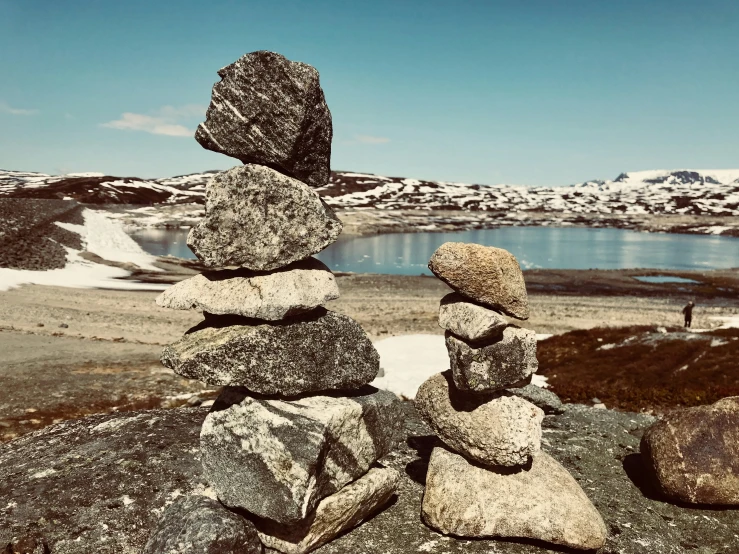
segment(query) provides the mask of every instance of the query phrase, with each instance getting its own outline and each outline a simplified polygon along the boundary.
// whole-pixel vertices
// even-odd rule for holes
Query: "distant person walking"
[[[690,328],[692,323],[692,312],[695,304],[692,300],[683,308],[682,312],[684,315],[684,325],[686,328]]]

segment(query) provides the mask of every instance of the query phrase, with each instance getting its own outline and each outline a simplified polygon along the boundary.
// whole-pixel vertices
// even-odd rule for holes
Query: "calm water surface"
[[[510,227],[506,228],[438,233],[410,233],[377,235],[339,240],[317,256],[334,271],[412,275],[430,274],[427,264],[431,255],[442,243],[450,241],[470,242],[507,249],[517,257],[523,268],[590,269],[622,269],[645,268],[668,269],[714,269],[739,267],[739,238],[693,235],[647,233],[616,229],[533,227]],[[184,258],[195,258],[186,244],[187,230],[148,229],[137,232],[131,236],[148,252],[157,255],[172,255]]]

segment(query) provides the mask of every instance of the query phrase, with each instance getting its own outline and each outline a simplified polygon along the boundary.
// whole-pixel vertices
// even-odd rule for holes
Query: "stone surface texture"
[[[572,548],[589,550],[601,548],[605,544],[607,530],[601,516],[575,480],[559,463],[543,452],[534,457],[530,468],[513,473],[501,473],[470,464],[464,457],[437,446],[431,454],[422,506],[422,517],[427,524],[445,534],[471,538],[502,537],[535,539]]]
[[[156,304],[162,307],[182,310],[199,309],[212,314],[223,315],[229,314],[274,321],[309,311],[339,297],[339,291],[334,276],[324,264],[315,258],[309,258],[270,273],[253,272],[248,270],[224,270],[207,272],[176,283],[157,297]]]
[[[452,289],[478,303],[484,305],[518,319],[529,319],[529,308],[524,278],[516,258],[509,252],[503,249],[467,243],[448,242],[441,245],[433,254],[428,265],[430,270],[439,278],[448,284]]]
[[[320,198],[317,193],[303,183],[264,166],[250,164],[233,168],[217,175],[209,182],[206,189],[205,216],[188,234],[187,244],[204,265],[214,268],[241,267],[256,271],[268,271],[283,267],[319,252],[334,242],[341,232],[342,224],[333,212]]]
[[[535,331],[509,326],[504,331],[502,337],[486,343],[468,343],[446,332],[446,344],[449,355],[451,368],[455,384],[460,390],[480,393],[494,392],[516,384],[530,378],[539,369],[536,354],[537,345]]]
[[[461,339],[471,342],[495,338],[501,335],[508,324],[508,320],[502,315],[495,311],[471,302],[458,293],[450,293],[441,299],[439,314],[439,325]]]
[[[164,512],[157,526],[152,533],[141,554],[262,554],[263,546],[252,523],[243,517],[228,510],[217,501],[201,495],[192,495],[176,499]]]
[[[255,398],[246,395],[243,390],[225,389],[204,422],[201,433],[201,453],[205,474],[221,501],[229,507],[243,509],[255,515],[282,523],[295,523],[307,517],[320,501],[367,472],[372,464],[390,452],[402,438],[402,416],[398,399],[391,393],[368,387],[362,393],[351,397],[335,396],[308,396],[295,400]]]
[[[545,414],[541,409],[518,397],[503,393],[488,395],[465,393],[455,388],[449,371],[433,376],[421,385],[415,398],[416,409],[449,448],[481,464],[492,466],[518,466],[526,464],[540,450],[541,436],[541,423]]]
[[[739,396],[725,398],[711,405],[680,409],[670,413],[651,427],[644,435],[641,445],[641,450],[645,464],[655,478],[662,493],[674,501],[697,504],[739,505]],[[739,550],[739,538],[736,546]]]
[[[562,413],[566,410],[566,406],[562,403],[560,398],[553,392],[549,390],[533,384],[528,384],[522,387],[505,389],[509,393],[524,399],[543,410],[545,415],[557,415]]]
[[[396,470],[388,468],[373,468],[366,474],[320,502],[315,512],[298,525],[288,527],[263,520],[258,522],[259,538],[266,547],[287,554],[301,554],[309,552],[330,541],[345,531],[355,527],[386,505],[396,491],[400,480],[400,475]]]
[[[209,318],[182,338],[164,349],[161,358],[162,363],[182,376],[203,381],[210,385],[243,386],[256,393],[294,396],[309,392],[357,389],[373,380],[379,371],[379,355],[359,324],[347,316],[320,308],[309,314],[280,322],[267,322],[222,316]]]
[[[211,102],[206,113],[206,121],[198,126],[195,137],[203,147],[238,159],[245,163],[269,166],[315,187],[325,186],[329,181],[332,132],[331,115],[325,101],[317,70],[308,64],[290,61],[280,54],[266,51],[258,51],[247,54],[217,72],[222,79],[213,86]]]

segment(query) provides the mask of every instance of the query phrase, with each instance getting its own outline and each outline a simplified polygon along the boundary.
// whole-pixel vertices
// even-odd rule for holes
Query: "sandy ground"
[[[67,288],[32,285],[0,293],[0,383],[5,393],[0,398],[0,439],[6,440],[56,421],[88,414],[145,407],[171,406],[214,396],[198,383],[182,379],[160,365],[158,359],[162,346],[175,340],[202,319],[198,312],[161,309],[153,302],[158,293]],[[575,271],[570,277],[571,289],[562,286],[563,272],[529,273],[532,288],[541,290],[530,295],[532,318],[521,324],[544,334],[598,326],[671,325],[681,324],[680,311],[685,302],[684,294],[628,295],[628,281],[617,272],[589,275],[590,288],[580,285]],[[337,277],[342,296],[327,307],[355,318],[375,341],[389,336],[421,333],[442,334],[437,322],[439,300],[451,289],[431,276],[341,275]],[[694,317],[694,327],[717,327],[721,322],[711,318],[739,314],[739,300],[728,298],[701,299]],[[169,272],[172,281],[180,279],[194,270],[182,267],[179,272]],[[721,284],[739,281],[721,273]],[[547,283],[557,288],[558,294],[546,293]],[[609,291],[609,295],[593,294],[592,288]]]

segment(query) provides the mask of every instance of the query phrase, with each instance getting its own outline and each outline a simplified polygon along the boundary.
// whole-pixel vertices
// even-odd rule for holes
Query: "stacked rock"
[[[527,385],[538,368],[535,333],[508,323],[506,316],[527,320],[529,310],[524,278],[514,255],[502,249],[462,243],[444,243],[433,255],[429,264],[431,271],[455,290],[441,300],[439,323],[445,330],[451,370],[431,377],[420,388],[415,399],[417,410],[444,443],[431,453],[422,505],[422,518],[431,527],[443,533],[464,537],[511,537],[541,540],[573,548],[594,549],[602,547],[606,538],[606,529],[602,518],[573,477],[556,461],[540,449],[544,411],[516,394],[517,389]]]
[[[163,349],[162,362],[178,374],[224,388],[201,427],[200,446],[204,474],[222,504],[253,521],[264,546],[287,553],[308,552],[359,523],[394,495],[400,476],[395,470],[372,466],[398,444],[403,432],[399,400],[393,394],[367,386],[379,371],[379,355],[358,323],[350,318],[321,307],[339,294],[334,276],[326,266],[311,256],[336,241],[343,225],[312,188],[328,184],[332,123],[315,68],[270,52],[254,52],[218,72],[223,79],[214,85],[206,120],[198,128],[196,139],[204,146],[240,159],[246,163],[217,175],[207,185],[204,219],[189,232],[188,244],[209,271],[174,285],[156,300],[160,306],[179,309],[201,308],[206,318],[181,339]]]

